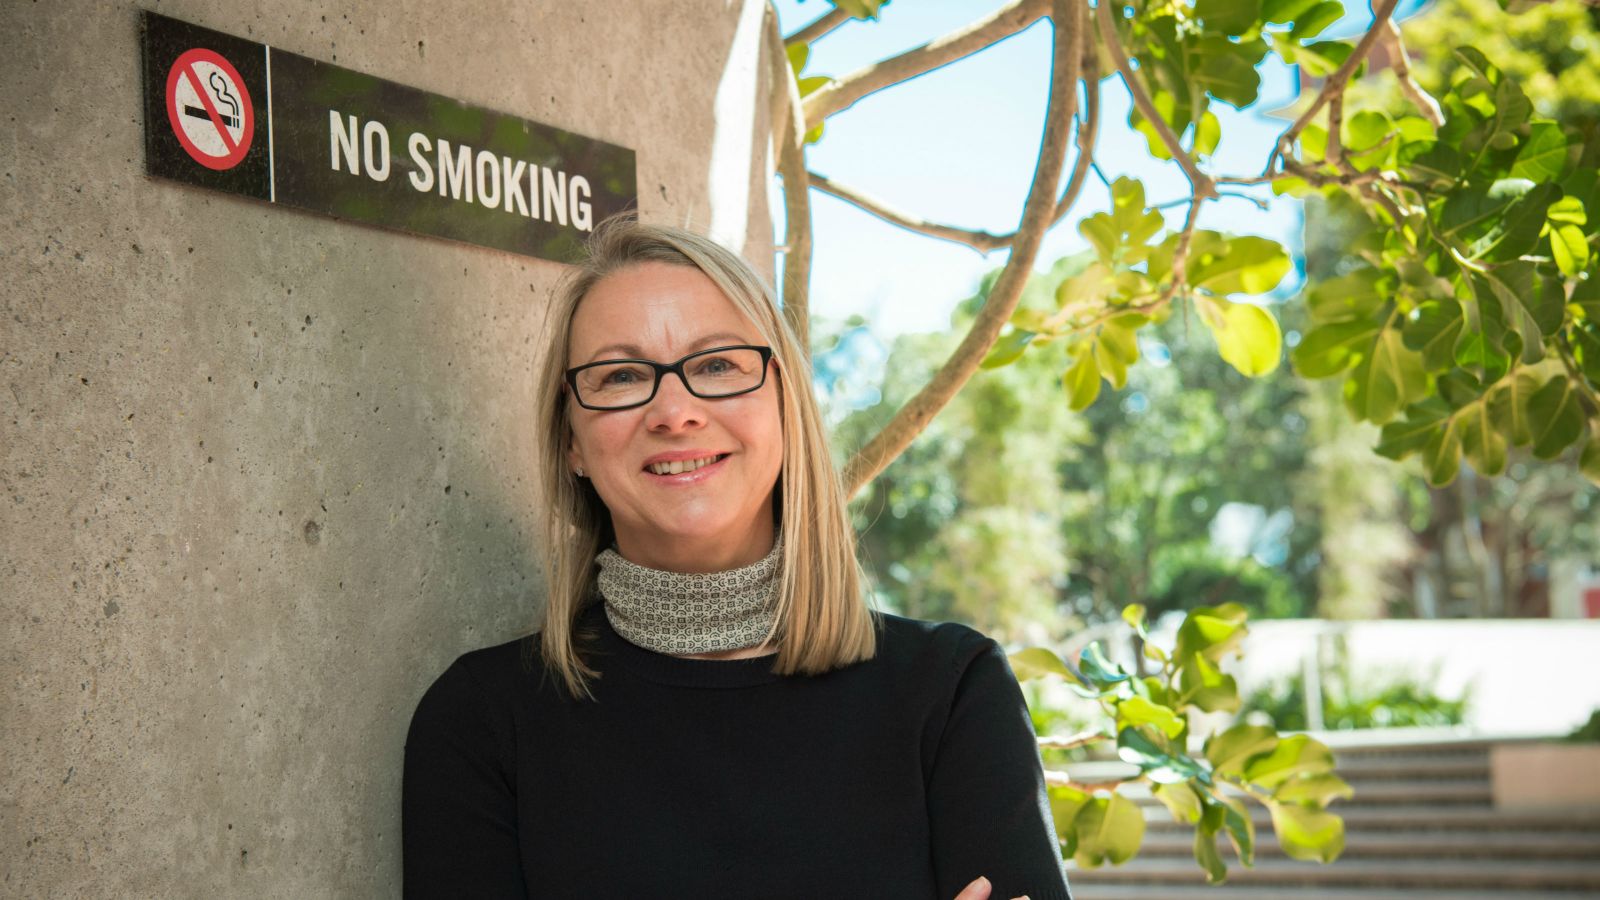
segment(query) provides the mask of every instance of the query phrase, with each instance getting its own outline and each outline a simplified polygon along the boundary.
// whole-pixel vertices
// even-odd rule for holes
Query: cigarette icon
[[[206,111],[202,108],[188,105],[184,105],[183,108],[184,115],[206,121],[210,121],[210,117]],[[231,128],[239,128],[238,118],[218,112],[218,117],[224,124]]]

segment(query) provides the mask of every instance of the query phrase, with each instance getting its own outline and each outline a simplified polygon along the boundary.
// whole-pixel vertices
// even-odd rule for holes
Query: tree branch
[[[893,208],[886,202],[870,196],[858,190],[839,184],[820,174],[807,172],[811,185],[822,191],[852,204],[865,211],[893,224],[933,237],[964,244],[984,253],[1007,246],[1014,235],[998,235],[985,231],[960,228],[931,222]]]
[[[1117,34],[1113,16],[1120,13],[1122,6],[1120,0],[1102,0],[1097,5],[1096,18],[1101,39],[1115,67],[1129,90],[1140,113],[1152,126],[1169,152],[1178,163],[1191,183],[1193,192],[1197,200],[1210,198],[1216,194],[1211,178],[1201,171],[1170,126],[1156,109],[1142,80],[1132,69],[1128,56]]]
[[[1278,157],[1288,155],[1288,150],[1304,129],[1333,94],[1342,92],[1356,69],[1365,58],[1386,28],[1397,5],[1398,0],[1373,0],[1374,21],[1343,64],[1326,80],[1311,104],[1280,137],[1268,159],[1266,170],[1272,172]]]
[[[1082,60],[1082,0],[1052,0],[1053,33],[1052,73],[1048,107],[1035,172],[1011,254],[969,331],[953,354],[930,380],[846,465],[843,477],[846,496],[850,498],[900,454],[972,376],[1017,305],[1036,258],[1047,226],[1056,211],[1055,189],[1064,168],[1066,147],[1077,100],[1077,88]]]
[[[983,253],[1011,246],[1018,232],[1002,234],[935,223],[896,209],[886,202],[853,188],[835,182],[815,172],[807,172],[811,185],[888,222],[930,236],[963,244]],[[1084,68],[1082,81],[1085,85],[1084,117],[1078,126],[1077,139],[1078,156],[1047,230],[1060,222],[1075,204],[1093,161],[1093,151],[1098,129],[1098,76],[1094,53],[1086,52],[1082,64]]]
[[[785,206],[785,246],[783,270],[783,312],[803,352],[810,358],[808,289],[812,257],[812,236],[808,181],[804,152],[805,128],[797,83],[783,44],[776,10],[769,1],[766,12],[765,35],[772,80],[772,133],[777,153],[777,168],[782,177]]]
[[[1174,249],[1169,282],[1162,289],[1159,296],[1159,302],[1169,301],[1179,285],[1186,281],[1186,263],[1193,236],[1197,226],[1198,214],[1204,199],[1196,195],[1191,204],[1178,243]]]
[[[861,69],[820,88],[804,100],[805,121],[813,125],[847,108],[868,94],[924,73],[981,50],[1024,29],[1043,16],[1048,4],[1045,0],[1014,0],[1009,5],[958,31]]]
[[[1101,730],[1089,730],[1066,737],[1038,737],[1038,749],[1073,749],[1109,739],[1110,736]]]
[[[835,8],[784,40],[785,47],[803,44],[807,44],[820,38],[852,18],[849,13],[839,8]]]
[[[1090,782],[1077,782],[1066,772],[1057,770],[1045,769],[1044,773],[1046,785],[1057,787],[1069,787],[1087,793],[1091,793],[1097,790],[1112,790],[1121,785],[1137,782],[1142,779],[1137,777]]]
[[[1398,23],[1391,17],[1388,21],[1382,38],[1392,60],[1392,66],[1402,91],[1436,129],[1444,125],[1444,116],[1438,102],[1421,87],[1414,77]]]

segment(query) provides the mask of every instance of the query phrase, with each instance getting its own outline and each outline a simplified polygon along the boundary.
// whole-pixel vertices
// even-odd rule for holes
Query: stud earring
[[[583,468],[579,467],[576,470],[576,475],[581,478],[586,476]]]

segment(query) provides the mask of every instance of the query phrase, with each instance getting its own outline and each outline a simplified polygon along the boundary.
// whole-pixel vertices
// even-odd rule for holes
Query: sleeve
[[[437,679],[420,700],[411,721],[404,749],[402,797],[402,848],[403,896],[409,900],[430,900],[434,898],[527,898],[519,853],[515,793],[514,752],[505,729],[495,729],[480,684],[460,658]]]
[[[981,874],[993,884],[991,900],[1007,900],[1027,894],[1032,900],[1071,900],[1050,808],[1037,741],[1024,696],[1000,644],[974,631],[964,643],[961,658],[968,660],[960,674],[929,777],[928,802],[932,854],[940,900],[950,900]]]

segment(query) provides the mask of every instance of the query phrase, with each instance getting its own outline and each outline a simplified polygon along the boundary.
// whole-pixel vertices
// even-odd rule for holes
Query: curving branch
[[[772,81],[772,116],[771,131],[777,153],[777,170],[782,177],[785,206],[785,246],[783,270],[783,312],[799,344],[809,359],[809,313],[808,292],[812,255],[812,234],[808,179],[804,155],[805,128],[797,82],[787,58],[779,28],[777,11],[769,1],[766,12],[765,38]]]
[[[847,108],[865,96],[979,51],[1024,29],[1043,16],[1048,4],[1045,0],[1014,0],[1009,5],[960,30],[856,71],[810,94],[804,101],[804,120],[814,126],[828,117]]]
[[[806,44],[819,39],[852,18],[850,14],[840,8],[835,8],[784,40],[785,47]]]
[[[901,453],[974,374],[1018,304],[1056,206],[1055,189],[1064,168],[1069,133],[1077,102],[1077,85],[1081,69],[1083,33],[1082,0],[1053,0],[1052,13],[1054,35],[1049,103],[1034,176],[1023,211],[1017,237],[1006,264],[969,331],[952,355],[926,385],[847,463],[843,475],[846,497],[852,497]]]
[[[1279,157],[1288,156],[1288,150],[1304,129],[1334,94],[1341,94],[1356,70],[1379,38],[1386,30],[1399,0],[1373,0],[1373,22],[1345,61],[1325,82],[1309,106],[1279,138],[1267,162],[1266,171],[1272,171]]]
[[[1436,129],[1444,125],[1444,116],[1438,102],[1419,85],[1414,76],[1398,23],[1392,17],[1387,21],[1385,31],[1381,38],[1389,52],[1392,62],[1392,67],[1402,91]]]
[[[1100,37],[1115,67],[1129,90],[1140,113],[1151,125],[1190,181],[1195,198],[1201,200],[1215,196],[1215,188],[1211,178],[1201,171],[1192,157],[1182,146],[1177,135],[1156,108],[1142,79],[1132,69],[1129,58],[1117,34],[1113,16],[1120,13],[1122,5],[1118,0],[1102,0],[1097,4],[1096,17]]]
[[[1010,245],[1013,235],[1000,235],[980,230],[967,229],[931,222],[896,209],[886,202],[870,196],[858,190],[837,183],[827,177],[814,172],[807,172],[810,184],[823,192],[844,200],[873,215],[888,222],[926,235],[967,245],[983,254]]]
[[[1017,236],[1017,231],[1002,234],[935,223],[896,209],[886,202],[814,172],[807,172],[811,185],[826,193],[846,201],[887,222],[930,236],[963,244],[983,253],[1011,246]],[[1098,83],[1099,79],[1095,52],[1084,53],[1082,81],[1085,85],[1084,118],[1077,126],[1077,155],[1073,170],[1059,199],[1047,230],[1060,223],[1075,204],[1092,164],[1099,120]]]

